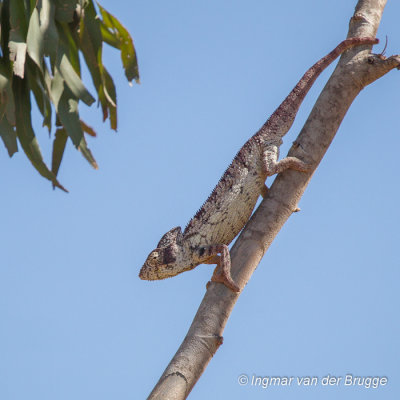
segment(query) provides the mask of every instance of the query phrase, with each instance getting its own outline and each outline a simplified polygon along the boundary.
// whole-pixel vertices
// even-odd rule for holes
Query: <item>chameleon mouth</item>
[[[172,276],[174,276],[169,273],[168,272],[168,268],[164,269],[165,268],[160,268],[157,266],[151,265],[147,263],[145,263],[142,267],[139,273],[139,278],[142,280],[146,280],[150,281],[157,280],[161,280]]]
[[[149,265],[145,263],[140,270],[139,274],[139,278],[143,280],[150,280],[152,279],[148,276],[151,275],[150,268],[150,266]]]
[[[165,264],[167,265],[158,266],[154,266],[147,263],[145,263],[141,269],[139,273],[139,278],[142,280],[146,280],[150,281],[157,280],[161,280],[175,276],[178,274],[173,272],[173,265]]]

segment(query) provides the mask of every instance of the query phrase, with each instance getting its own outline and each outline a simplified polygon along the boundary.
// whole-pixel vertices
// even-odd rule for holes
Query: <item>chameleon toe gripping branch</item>
[[[264,197],[267,191],[265,181],[267,177],[289,169],[305,172],[309,170],[309,166],[296,157],[286,157],[279,161],[279,149],[283,137],[289,130],[302,102],[312,85],[323,70],[345,51],[354,46],[378,44],[378,39],[366,37],[346,39],[327,55],[314,64],[303,76],[294,88],[258,132],[253,135],[241,148],[206,201],[187,225],[183,233],[180,227],[173,228],[162,237],[157,246],[149,255],[139,273],[140,278],[146,280],[158,280],[167,278],[192,269],[201,264],[218,264],[211,280],[222,283],[234,292],[241,290],[233,281],[230,274],[231,262],[228,246],[243,228],[249,219],[260,194]]]

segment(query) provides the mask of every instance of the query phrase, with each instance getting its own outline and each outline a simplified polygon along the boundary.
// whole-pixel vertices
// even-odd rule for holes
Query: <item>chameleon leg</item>
[[[287,157],[277,162],[271,163],[270,162],[267,168],[267,173],[273,175],[279,173],[287,169],[291,169],[296,170],[302,172],[306,172],[310,170],[310,166],[299,159],[295,157]]]
[[[205,264],[219,264],[220,262],[220,256],[218,255],[213,255],[212,257],[202,262]]]
[[[231,290],[235,292],[239,292],[240,288],[236,285],[231,277],[230,272],[231,265],[230,258],[229,250],[226,245],[222,244],[223,245],[211,245],[204,248],[204,255],[207,255],[207,259],[202,263],[210,264],[217,263],[217,266],[214,271],[213,275],[211,279],[212,282],[218,282],[223,284]],[[220,256],[217,255],[220,254]]]
[[[279,173],[287,169],[291,169],[303,172],[306,172],[310,170],[310,166],[302,161],[296,157],[286,157],[279,161],[278,162],[279,152],[279,147],[275,145],[270,145],[264,150],[263,155],[263,159],[264,169],[268,177]]]

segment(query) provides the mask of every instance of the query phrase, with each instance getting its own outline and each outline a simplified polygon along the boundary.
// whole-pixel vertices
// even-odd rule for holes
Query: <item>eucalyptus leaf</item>
[[[76,148],[80,150],[82,154],[95,170],[98,168],[97,164],[91,152],[87,147],[79,117],[78,108],[78,102],[68,87],[64,85],[64,89],[59,99],[57,109],[57,114],[68,135],[71,139]]]
[[[62,128],[57,130],[55,134],[55,138],[53,142],[52,163],[52,164],[51,170],[55,176],[57,176],[59,169],[64,153],[68,136],[64,128]]]
[[[103,64],[103,42],[120,50],[124,70],[129,82],[134,79],[138,82],[139,78],[136,55],[132,39],[127,31],[115,17],[99,5],[98,14],[94,0],[0,0],[0,135],[10,157],[18,150],[18,142],[35,169],[55,186],[65,190],[57,178],[65,150],[68,136],[76,147],[93,167],[97,169],[97,164],[87,145],[85,134],[96,137],[96,131],[79,118],[79,100],[90,106],[95,100],[81,78],[81,60],[85,62],[93,83],[102,112],[103,120],[109,118],[111,128],[117,130],[117,94],[113,79]],[[47,127],[51,136],[52,122],[57,128],[53,143],[51,171],[47,166],[43,158],[31,121],[31,98],[34,98],[43,120],[43,126]]]
[[[80,120],[81,126],[83,131],[93,137],[96,137],[97,135],[93,128],[85,123],[83,120]]]
[[[68,23],[73,21],[73,15],[77,5],[79,2],[79,0],[53,0],[55,3],[56,7],[56,11],[55,16],[57,21],[64,22]]]
[[[108,107],[110,114],[110,125],[112,129],[117,130],[117,102],[115,85],[111,76],[106,69],[107,68],[104,68],[103,75],[104,82],[105,92],[106,95],[109,100],[109,107]]]
[[[50,171],[44,162],[40,149],[31,124],[31,106],[28,86],[26,81],[20,78],[15,78],[13,81],[13,90],[15,99],[16,111],[16,128],[17,136],[25,153],[38,172],[44,177],[48,179],[57,187],[65,191],[67,191],[57,180],[55,175]]]
[[[0,135],[10,157],[12,157],[12,155],[18,151],[18,146],[17,141],[16,134],[13,128],[9,123],[5,117],[6,116],[3,116],[0,121]]]
[[[41,4],[39,9],[39,13],[40,29],[43,34],[44,38],[44,54],[53,58],[55,58],[59,40],[58,33],[55,22],[55,3],[51,0],[41,0]]]
[[[28,63],[27,74],[30,87],[36,101],[36,103],[43,117],[43,123],[42,125],[47,127],[50,133],[51,129],[51,117],[52,113],[51,104],[49,96],[49,92],[47,88],[45,80],[42,72],[37,65],[33,63],[29,58]]]
[[[15,0],[10,2],[9,8],[10,18],[10,30],[9,43],[8,45],[10,53],[10,60],[13,61],[13,68],[14,74],[22,78],[24,77],[25,62],[26,56],[26,50],[27,46],[25,40],[27,28],[26,17],[24,3],[22,0]]]
[[[15,113],[14,98],[11,84],[12,82],[12,75],[11,66],[4,63],[5,62],[0,62],[0,119],[5,114],[6,117],[10,125],[15,126]]]
[[[57,52],[57,59],[56,64],[57,68],[61,74],[71,91],[76,97],[80,99],[85,103],[90,106],[95,100],[83,84],[79,76],[75,71],[69,60],[68,56],[66,52],[63,44],[60,44],[59,48]]]
[[[97,2],[103,19],[103,32],[105,27],[110,35],[114,36],[116,43],[118,40],[119,44],[118,48],[121,50],[121,57],[125,71],[125,75],[130,83],[134,78],[137,83],[139,82],[139,75],[137,59],[136,52],[133,43],[133,41],[129,33],[126,29],[112,14],[107,11]]]
[[[36,64],[42,70],[43,55],[44,47],[44,34],[40,28],[39,17],[39,12],[37,8],[34,8],[30,18],[27,36],[27,51],[31,58]]]

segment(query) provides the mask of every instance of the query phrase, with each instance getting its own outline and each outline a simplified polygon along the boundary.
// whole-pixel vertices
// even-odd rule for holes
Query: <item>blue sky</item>
[[[81,116],[98,131],[98,139],[87,139],[100,167],[95,172],[70,144],[58,178],[71,192],[52,191],[50,184],[39,176],[20,152],[10,160],[4,149],[0,149],[2,219],[0,233],[0,396],[1,400],[139,399],[147,396],[183,339],[206,289],[213,268],[207,265],[163,282],[143,282],[136,276],[148,253],[155,247],[161,235],[174,226],[184,226],[202,204],[241,145],[261,126],[309,66],[344,39],[356,1],[219,1],[131,2],[103,0],[102,4],[122,21],[134,38],[139,60],[142,85],[127,86],[117,53],[109,49],[104,58],[118,85],[119,133],[100,123],[100,110],[80,105]],[[400,395],[399,295],[400,235],[396,225],[400,219],[398,173],[400,72],[393,71],[363,91],[351,107],[333,143],[300,202],[301,212],[292,216],[273,243],[240,298],[225,329],[224,343],[191,393],[190,399],[338,399],[393,399]],[[388,384],[378,389],[359,387],[306,387],[298,386],[266,388],[237,384],[240,374],[263,376],[387,376]],[[399,4],[389,0],[378,35],[382,43],[388,35],[388,55],[400,52]],[[321,76],[307,97],[282,148],[283,156],[299,131],[333,67]],[[36,119],[37,132],[45,159],[50,160],[51,141]],[[380,53],[383,44],[374,47]]]

